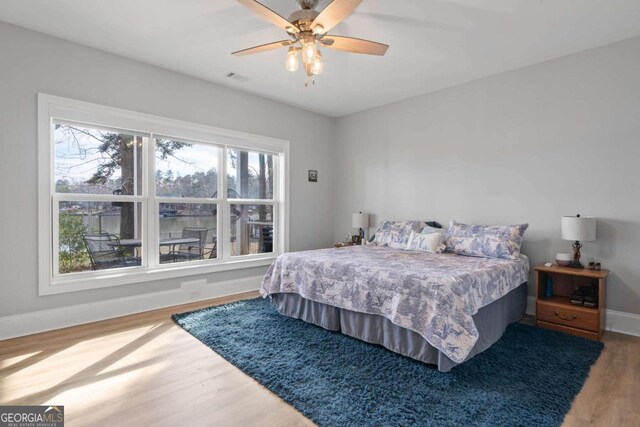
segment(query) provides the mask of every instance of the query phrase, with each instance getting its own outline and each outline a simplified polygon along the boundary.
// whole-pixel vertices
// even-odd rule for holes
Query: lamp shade
[[[369,215],[365,213],[353,213],[352,216],[352,227],[355,228],[368,228],[369,226]]]
[[[561,224],[561,234],[563,240],[576,241],[596,241],[596,218],[594,217],[563,216]]]

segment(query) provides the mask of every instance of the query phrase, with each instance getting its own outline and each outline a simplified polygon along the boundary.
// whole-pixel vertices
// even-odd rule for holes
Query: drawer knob
[[[574,320],[578,317],[574,314],[570,315],[571,316],[563,315],[560,312],[556,311],[555,314],[558,317],[563,320],[572,321],[570,320]]]

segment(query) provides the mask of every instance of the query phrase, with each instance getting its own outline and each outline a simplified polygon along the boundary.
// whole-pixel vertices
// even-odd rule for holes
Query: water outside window
[[[159,243],[160,263],[168,263],[193,261],[217,258],[217,204],[203,203],[199,204],[189,203],[181,203],[179,199],[174,203],[159,203],[161,215],[159,219],[160,230]]]

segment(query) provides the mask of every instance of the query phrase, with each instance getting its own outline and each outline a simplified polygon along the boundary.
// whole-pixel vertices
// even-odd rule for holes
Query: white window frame
[[[38,246],[39,294],[46,295],[138,283],[268,265],[280,254],[289,251],[289,141],[156,116],[46,94],[38,93]],[[63,274],[57,274],[56,252],[58,235],[58,201],[63,200],[93,200],[112,199],[110,195],[56,194],[54,174],[55,146],[53,128],[53,120],[77,123],[82,125],[117,129],[146,137],[150,142],[143,148],[143,193],[135,196],[119,196],[118,200],[141,202],[144,222],[141,235],[148,264],[136,267]],[[218,203],[218,210],[228,214],[217,216],[218,249],[219,259],[166,264],[158,264],[159,204],[168,198],[155,197],[155,156],[153,138],[166,138],[214,145],[220,148],[218,166],[218,199],[193,199],[197,203]],[[274,156],[274,197],[272,201],[245,199],[226,199],[226,161],[228,148],[269,153]],[[230,256],[229,237],[230,230],[229,213],[230,205],[235,203],[273,205],[274,219],[274,245],[272,253],[251,255]]]

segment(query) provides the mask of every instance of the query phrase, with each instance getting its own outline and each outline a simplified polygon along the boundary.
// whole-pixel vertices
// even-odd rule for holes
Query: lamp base
[[[582,269],[583,269],[586,267],[578,261],[573,260],[567,267],[569,268]]]
[[[568,267],[573,268],[580,269],[584,269],[584,264],[583,266],[580,262],[581,255],[580,250],[582,246],[582,245],[579,241],[575,241],[572,247],[574,251],[574,258],[572,262]]]

